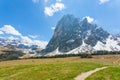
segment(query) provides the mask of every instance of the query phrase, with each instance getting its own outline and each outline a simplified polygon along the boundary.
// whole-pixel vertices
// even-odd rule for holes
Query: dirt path
[[[96,72],[107,68],[108,67],[104,67],[100,68],[97,68],[94,70],[89,71],[81,74],[77,76],[74,80],[84,80],[91,75]]]

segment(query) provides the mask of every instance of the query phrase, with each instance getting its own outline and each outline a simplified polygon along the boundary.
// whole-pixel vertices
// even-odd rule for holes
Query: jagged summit
[[[82,20],[82,23],[85,23],[83,24],[88,23],[88,21],[86,17]]]
[[[75,17],[76,16],[71,15],[67,14],[69,15],[64,15],[57,24],[56,29],[55,29],[53,37],[52,37],[47,46],[46,49],[45,49],[40,53],[45,54],[50,53],[54,51],[58,50],[57,52],[63,53],[67,53],[73,50],[77,49],[77,51],[82,52],[86,51],[87,50],[93,50],[91,51],[100,50],[107,50],[108,48],[109,52],[111,50],[120,50],[118,49],[116,49],[116,47],[108,44],[110,43],[108,42],[114,42],[112,43],[116,42],[110,37],[112,37],[108,32],[104,30],[100,27],[99,28],[96,24],[90,23],[88,22],[87,18],[85,18],[81,20],[80,19]],[[118,48],[119,48],[119,46],[117,47]]]

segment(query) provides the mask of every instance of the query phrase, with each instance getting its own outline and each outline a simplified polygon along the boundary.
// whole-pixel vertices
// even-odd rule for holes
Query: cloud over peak
[[[32,0],[33,3],[39,3],[39,0]]]
[[[45,7],[44,12],[47,16],[52,16],[57,12],[61,11],[66,8],[65,7],[65,6],[62,2],[61,4],[61,0],[56,0],[58,1],[54,4],[52,4],[48,7]]]
[[[111,0],[99,0],[99,4],[103,4],[110,1]]]
[[[94,22],[94,18],[93,18],[89,16],[85,16],[87,17],[83,17],[83,19],[86,18],[89,23],[90,23]]]
[[[51,27],[52,30],[55,30],[55,27]]]

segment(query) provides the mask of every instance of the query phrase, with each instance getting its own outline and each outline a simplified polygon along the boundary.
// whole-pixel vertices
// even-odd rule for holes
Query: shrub
[[[6,50],[2,52],[4,52],[4,54],[0,54],[0,59],[1,61],[8,60],[13,60],[20,59],[18,58],[24,55],[21,51],[14,51]]]
[[[83,53],[79,56],[82,58],[92,58],[92,54],[84,53]]]

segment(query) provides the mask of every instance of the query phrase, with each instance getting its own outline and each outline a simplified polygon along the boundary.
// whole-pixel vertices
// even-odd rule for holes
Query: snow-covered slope
[[[58,48],[54,51],[47,54],[48,55],[53,55],[66,54],[75,54],[82,53],[86,52],[91,53],[95,51],[120,51],[120,38],[117,38],[117,40],[113,40],[115,39],[111,36],[109,36],[106,40],[106,44],[103,43],[99,41],[97,43],[93,48],[92,46],[85,44],[87,43],[82,42],[84,43],[80,46],[70,51],[65,53],[63,52],[58,51]]]
[[[103,43],[99,41],[98,40],[97,44],[93,47],[85,43],[84,44],[84,40],[82,44],[82,45],[70,51],[66,52],[60,52],[58,49],[58,48],[52,52],[48,53],[47,54],[46,56],[60,55],[65,54],[72,54],[85,53],[85,52],[89,53],[93,53],[95,51],[120,51],[120,37],[115,37],[111,35],[104,41],[106,42]]]
[[[94,47],[95,50],[100,50],[113,51],[120,51],[120,44],[119,46],[120,42],[120,38],[119,37],[115,37],[115,38],[111,35],[106,39],[106,43],[104,45],[103,43],[98,41],[98,42]]]
[[[23,40],[19,38],[14,36],[15,37],[0,37],[0,47],[4,47],[2,46],[10,48],[11,46],[17,49],[23,50],[23,52],[28,53],[30,53],[28,52],[34,50],[39,49],[40,50],[45,49],[46,46],[48,42],[44,41],[36,40],[31,40],[32,42],[23,41]]]

